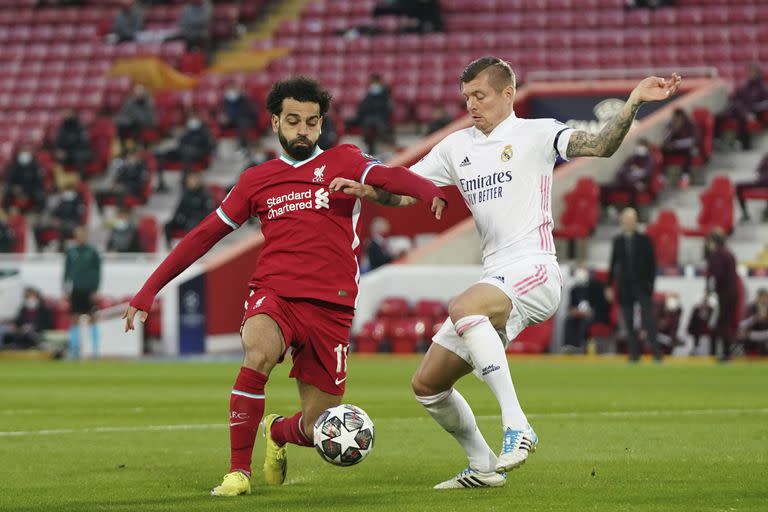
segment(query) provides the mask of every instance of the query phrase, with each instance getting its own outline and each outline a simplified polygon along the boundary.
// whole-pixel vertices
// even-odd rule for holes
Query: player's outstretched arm
[[[334,192],[339,191],[351,196],[371,201],[385,206],[400,207],[410,206],[416,203],[417,199],[413,197],[391,193],[381,188],[375,187],[345,178],[338,177],[333,179],[329,186],[329,191]]]
[[[657,101],[667,99],[677,91],[682,80],[680,76],[675,73],[668,79],[657,77],[648,77],[641,81],[633,90],[620,113],[610,120],[598,134],[591,134],[585,131],[577,130],[571,135],[567,150],[567,157],[587,156],[610,157],[616,151],[624,139],[641,105],[646,102]]]
[[[231,227],[218,217],[217,212],[212,212],[199,224],[183,238],[152,274],[141,289],[131,301],[122,318],[126,319],[125,332],[134,329],[134,320],[137,313],[141,322],[145,322],[149,310],[155,297],[163,287],[201,257],[219,241],[232,231]]]

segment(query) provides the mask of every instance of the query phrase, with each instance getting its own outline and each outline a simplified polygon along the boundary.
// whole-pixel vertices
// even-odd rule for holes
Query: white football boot
[[[468,467],[452,478],[433,486],[437,490],[450,489],[479,488],[482,487],[500,487],[505,485],[506,481],[506,475],[494,472],[484,473],[478,471],[470,467]]]
[[[538,437],[530,426],[525,430],[518,430],[506,429],[504,433],[502,450],[497,460],[496,473],[504,473],[520,466],[525,463],[530,453],[535,452],[538,441]]]

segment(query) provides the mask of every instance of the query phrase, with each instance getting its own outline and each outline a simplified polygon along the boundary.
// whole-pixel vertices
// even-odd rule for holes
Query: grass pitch
[[[228,469],[228,396],[237,371],[238,363],[158,362],[0,362],[0,510],[61,512],[108,511],[469,511],[768,511],[768,364],[738,363],[723,366],[708,362],[627,365],[624,361],[564,361],[560,359],[513,359],[511,366],[519,396],[540,438],[539,450],[498,489],[432,491],[431,486],[463,469],[466,463],[459,446],[431,420],[411,396],[408,383],[419,359],[351,356],[347,402],[362,406],[375,421],[377,438],[374,453],[358,467],[338,468],[323,462],[313,450],[290,446],[287,485],[266,488],[260,470],[263,459],[263,437],[259,435],[254,456],[253,495],[231,499],[214,499],[207,494]],[[458,385],[478,416],[478,423],[492,447],[500,446],[501,435],[497,404],[485,385],[471,376]],[[287,365],[279,366],[267,387],[267,411],[291,415],[298,407],[295,383],[287,377]]]

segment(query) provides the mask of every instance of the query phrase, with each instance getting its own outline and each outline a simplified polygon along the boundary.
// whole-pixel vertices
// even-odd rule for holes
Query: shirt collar
[[[310,157],[306,159],[301,161],[297,161],[284,154],[279,157],[282,161],[294,167],[295,168],[305,164],[315,158],[323,152],[323,151],[320,147],[316,145],[314,151]]]
[[[474,126],[475,136],[478,137],[483,138],[487,140],[502,140],[503,138],[500,134],[508,127],[515,123],[518,119],[515,114],[514,109],[510,115],[495,127],[492,131],[487,137],[478,129]]]

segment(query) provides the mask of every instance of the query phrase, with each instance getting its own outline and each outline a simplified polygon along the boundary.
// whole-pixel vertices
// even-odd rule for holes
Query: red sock
[[[294,415],[294,416],[277,421],[272,424],[271,433],[272,439],[279,445],[283,445],[287,443],[295,444],[301,446],[314,446],[312,435],[305,434],[301,425],[302,417],[301,410]]]
[[[253,448],[259,424],[263,416],[265,403],[264,387],[269,377],[247,367],[241,367],[230,397],[230,427],[231,461],[230,472],[241,471],[250,475]]]

